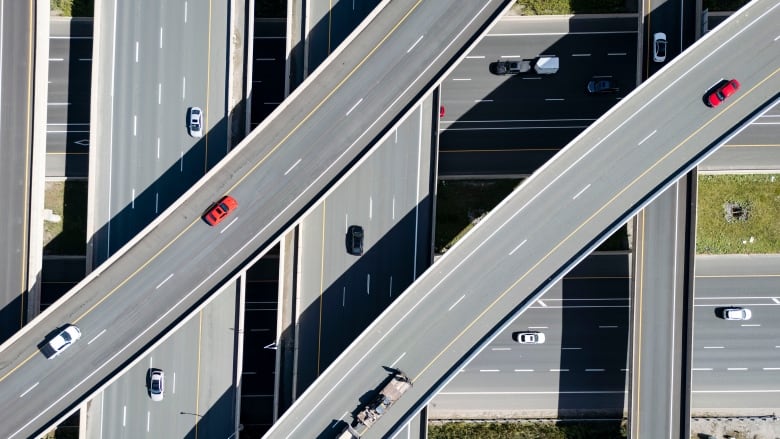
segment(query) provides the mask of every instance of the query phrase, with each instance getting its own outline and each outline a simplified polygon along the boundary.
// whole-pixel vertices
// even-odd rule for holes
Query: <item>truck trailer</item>
[[[359,412],[356,417],[358,425],[362,424],[368,429],[408,390],[412,387],[411,381],[400,369],[393,372],[389,382],[380,390],[375,398]],[[342,431],[337,439],[356,439],[360,437],[359,433],[355,429],[352,425],[348,424]]]

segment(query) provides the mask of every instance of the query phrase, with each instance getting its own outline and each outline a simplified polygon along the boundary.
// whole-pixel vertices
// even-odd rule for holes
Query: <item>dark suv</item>
[[[364,232],[362,227],[358,225],[351,225],[348,229],[346,240],[347,253],[354,255],[359,256],[363,254],[363,244]]]
[[[616,83],[612,79],[604,78],[597,78],[595,77],[589,81],[587,85],[587,92],[590,94],[607,94],[616,93],[620,90]]]

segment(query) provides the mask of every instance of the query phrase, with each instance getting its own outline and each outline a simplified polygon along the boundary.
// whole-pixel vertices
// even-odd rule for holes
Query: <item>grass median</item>
[[[85,255],[87,200],[87,182],[83,181],[59,182],[46,182],[45,189],[44,207],[46,211],[44,218],[44,255]]]
[[[429,424],[428,437],[432,439],[568,439],[589,439],[593,438],[606,439],[621,439],[626,438],[625,421],[589,421],[555,422],[519,422],[457,422],[435,423]]]
[[[752,175],[700,175],[698,182],[697,231],[697,254],[755,254],[780,253],[780,174],[754,174]]]

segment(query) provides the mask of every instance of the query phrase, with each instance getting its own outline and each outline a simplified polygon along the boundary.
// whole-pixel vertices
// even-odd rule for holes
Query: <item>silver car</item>
[[[666,60],[667,52],[667,41],[666,34],[662,32],[658,32],[654,34],[653,43],[653,61],[661,63]]]
[[[188,122],[189,134],[193,137],[200,138],[203,134],[203,114],[201,108],[197,107],[190,107],[189,112]]]
[[[149,394],[152,401],[162,401],[164,397],[164,372],[159,369],[153,369],[151,373],[149,387]]]

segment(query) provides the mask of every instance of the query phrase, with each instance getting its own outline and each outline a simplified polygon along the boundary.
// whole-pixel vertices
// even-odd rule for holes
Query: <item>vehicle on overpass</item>
[[[57,356],[65,350],[73,343],[77,341],[81,338],[81,333],[79,328],[74,325],[67,325],[64,329],[43,346],[42,350],[45,356],[49,359],[51,359]]]
[[[723,79],[717,83],[706,96],[705,103],[710,107],[717,107],[727,98],[734,94],[740,87],[740,83],[735,79],[728,80]]]
[[[394,370],[390,380],[378,393],[376,397],[357,414],[357,424],[361,424],[369,428],[408,390],[412,387],[412,382],[401,370]],[[338,437],[340,439],[358,438],[361,436],[354,430],[353,426],[348,424],[342,431]]]
[[[203,218],[210,226],[216,226],[231,212],[237,208],[238,204],[234,198],[228,195],[226,195],[213,205],[210,208]]]

